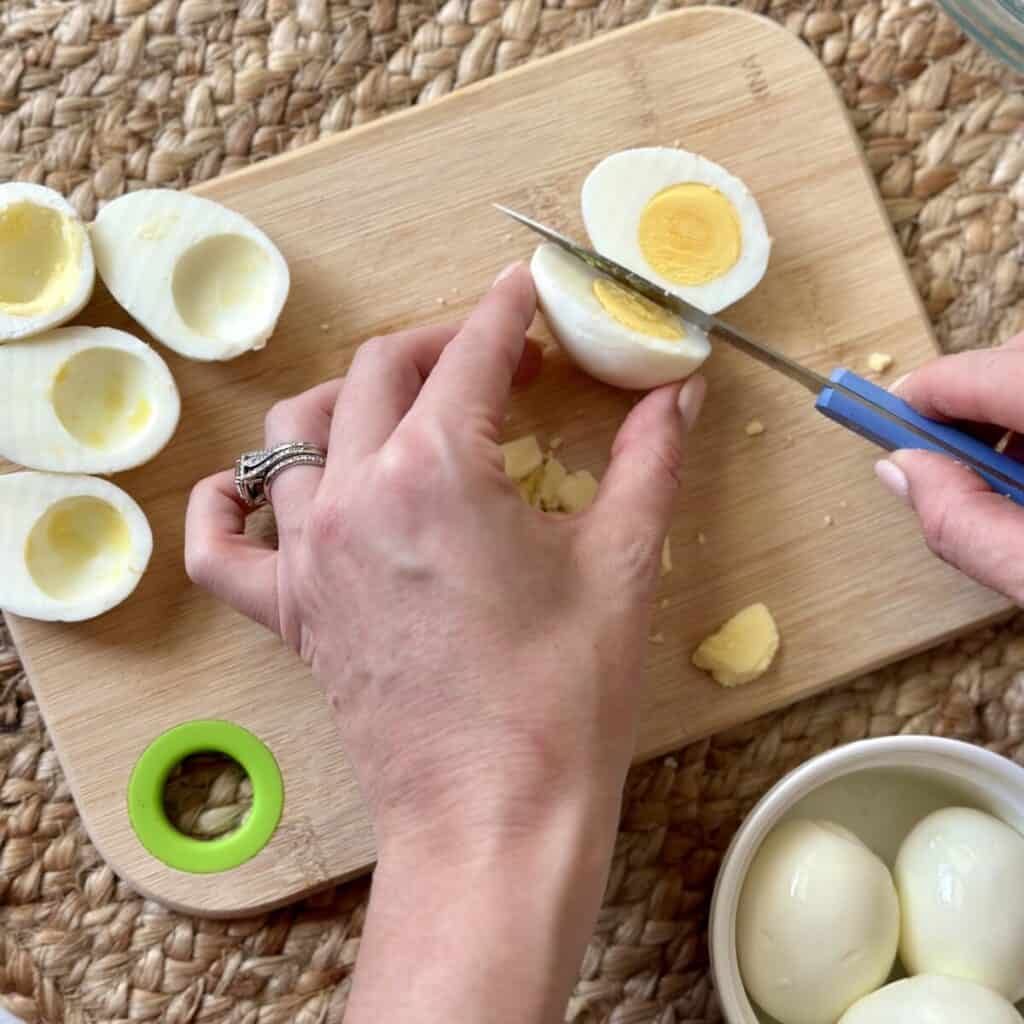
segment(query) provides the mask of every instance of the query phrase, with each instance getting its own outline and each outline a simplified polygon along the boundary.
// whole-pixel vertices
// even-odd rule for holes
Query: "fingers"
[[[413,415],[428,417],[461,431],[469,426],[481,429],[497,442],[511,385],[524,354],[526,331],[534,316],[536,300],[532,279],[524,264],[519,263],[507,268],[464,323],[456,338],[446,347],[417,400]]]
[[[235,492],[233,472],[229,470],[204,479],[195,486],[190,496],[186,517],[185,548],[185,567],[190,578],[240,612],[274,631],[278,631],[277,612],[277,553],[244,535],[246,513]]]
[[[928,546],[935,554],[980,582],[1004,594],[1020,605],[1024,602],[1024,510],[991,490],[980,477],[945,456],[921,451],[898,451],[877,465],[876,472],[886,489],[908,503],[918,516]]]
[[[332,426],[330,446],[333,454],[339,457],[339,467],[377,451],[387,440],[412,406],[446,346],[456,337],[459,324],[446,324],[415,329],[371,340],[360,347],[346,376]]]
[[[1020,336],[998,349],[965,352],[937,359],[915,371],[899,382],[894,391],[920,413],[931,418],[990,424],[1017,431],[1024,431],[1024,404],[1020,397],[1024,392],[1024,336]]]
[[[628,548],[640,545],[655,566],[674,511],[681,471],[685,438],[696,422],[707,389],[703,376],[694,375],[683,386],[669,385],[651,392],[631,412],[618,433],[612,449],[612,461],[606,473],[592,512],[603,535],[615,534],[615,545]]]
[[[305,441],[323,448],[328,448],[333,411],[342,385],[341,380],[333,380],[319,385],[296,396],[276,403],[267,414],[265,422],[265,443],[268,448],[292,441]],[[301,526],[324,472],[321,467],[301,465],[285,469],[272,480],[270,495],[280,534],[284,536]]]

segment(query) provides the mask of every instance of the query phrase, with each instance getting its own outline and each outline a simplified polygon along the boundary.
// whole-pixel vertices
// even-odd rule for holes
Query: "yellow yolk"
[[[642,296],[627,289],[607,278],[595,278],[592,288],[594,295],[604,310],[616,321],[631,330],[659,339],[676,341],[684,339],[684,332],[679,322],[666,311]]]
[[[55,375],[51,396],[55,412],[66,430],[81,443],[91,448],[112,449],[124,445],[148,426],[153,412],[148,396],[145,364],[135,354],[112,348],[96,348],[82,351],[67,361]]]
[[[57,309],[72,298],[81,272],[81,255],[84,239],[84,228],[79,222],[56,210],[28,202],[20,202],[0,211],[0,313],[14,317],[31,317]]]
[[[26,542],[25,563],[36,585],[47,594],[58,600],[73,600],[106,590],[125,571],[131,555],[130,531],[121,513],[107,502],[93,497],[82,496],[62,500],[53,505],[34,526]]]
[[[642,211],[638,227],[638,242],[645,260],[660,275],[676,284],[692,286],[707,284],[728,272],[739,260],[742,247],[742,230],[736,211],[729,199],[717,189],[701,183],[690,182],[671,186],[656,194]]]

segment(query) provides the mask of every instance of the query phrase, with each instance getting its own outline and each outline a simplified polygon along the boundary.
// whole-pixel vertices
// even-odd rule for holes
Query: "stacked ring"
[[[295,441],[277,445],[273,448],[250,451],[240,456],[236,462],[234,481],[239,498],[248,509],[255,509],[269,503],[271,484],[280,473],[295,466],[306,465],[322,467],[326,464],[326,450],[316,445],[305,442]]]

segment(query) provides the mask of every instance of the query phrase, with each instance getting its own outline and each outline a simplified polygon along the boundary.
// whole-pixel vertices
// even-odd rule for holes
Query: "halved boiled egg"
[[[567,353],[585,372],[613,386],[631,389],[648,389],[689,376],[704,362],[711,350],[705,332],[601,274],[557,246],[545,243],[537,249],[530,264],[539,304],[550,329]]]
[[[87,231],[76,211],[59,193],[39,185],[14,182],[0,185],[0,341],[25,338],[69,320],[83,308],[91,296],[95,278],[93,255]]]
[[[137,466],[156,456],[170,440],[178,423],[181,401],[173,378],[162,358],[150,347],[129,334],[112,328],[73,327],[55,329],[30,340],[0,346],[0,456],[30,468],[60,472],[112,474]]]
[[[29,472],[0,475],[0,608],[30,618],[51,621],[78,621],[96,617],[122,602],[135,589],[148,564],[152,550],[152,534],[144,513],[129,495],[108,481],[93,477]]]
[[[103,207],[91,228],[98,273],[117,302],[155,338],[185,357],[209,361],[229,360],[245,352],[264,347],[276,325],[291,285],[288,267],[280,252],[266,235],[242,215],[208,199],[172,190],[143,190],[124,195]]]
[[[738,300],[756,286],[767,269],[771,242],[757,201],[742,181],[714,162],[681,149],[652,147],[627,150],[611,155],[599,163],[586,178],[582,191],[582,215],[594,249],[711,314]]]

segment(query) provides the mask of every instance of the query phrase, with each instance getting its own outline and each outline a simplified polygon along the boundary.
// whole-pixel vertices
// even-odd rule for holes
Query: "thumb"
[[[620,429],[613,445],[611,463],[605,474],[594,508],[594,520],[605,539],[611,534],[614,548],[642,554],[638,561],[648,560],[655,566],[674,511],[681,472],[685,437],[696,421],[706,392],[706,382],[702,376],[694,375],[681,386],[669,385],[653,391],[634,407]]]
[[[947,457],[925,451],[906,450],[896,452],[876,466],[876,473],[886,489],[908,502],[918,516],[927,545],[933,553],[981,583],[1004,594],[1017,604],[1024,604],[1024,510],[1008,499],[993,492],[979,476]]]

